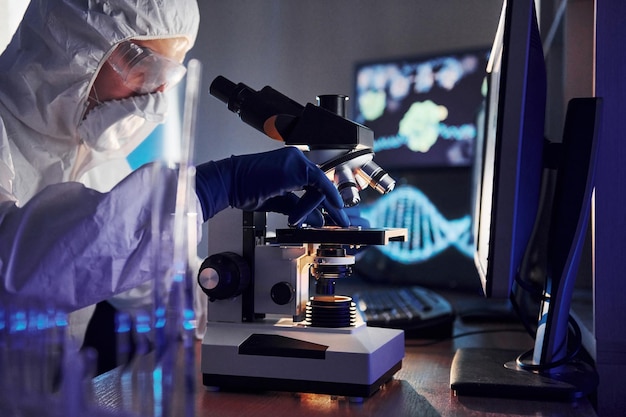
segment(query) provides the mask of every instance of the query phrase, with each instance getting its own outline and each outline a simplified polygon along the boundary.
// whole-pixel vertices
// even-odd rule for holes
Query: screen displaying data
[[[454,282],[454,277],[466,274],[475,279],[473,271],[472,210],[472,172],[475,159],[475,149],[483,128],[481,119],[484,109],[486,90],[486,69],[489,47],[479,49],[396,59],[361,62],[355,66],[355,93],[352,107],[354,120],[374,130],[375,162],[389,172],[397,181],[396,190],[384,196],[369,194],[360,205],[360,216],[368,220],[371,227],[404,227],[408,229],[408,241],[362,250],[357,268],[361,273],[382,281],[420,283],[430,280]]]

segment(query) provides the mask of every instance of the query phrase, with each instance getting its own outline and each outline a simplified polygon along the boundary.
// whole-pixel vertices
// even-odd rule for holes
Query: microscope
[[[228,209],[217,214],[209,223],[210,255],[201,265],[197,282],[209,299],[207,328],[201,347],[201,369],[204,385],[208,388],[231,390],[254,390],[320,393],[359,399],[371,396],[401,368],[404,355],[404,335],[402,330],[368,327],[358,314],[352,297],[334,294],[336,282],[351,275],[355,259],[350,251],[365,245],[382,245],[406,239],[407,229],[374,229],[328,226],[319,228],[307,227],[277,229],[273,235],[267,232],[267,213]],[[317,106],[310,103],[303,106],[268,86],[256,91],[242,83],[236,84],[219,75],[211,84],[209,93],[222,101],[246,123],[270,137],[299,148],[333,180],[347,208],[360,202],[359,191],[369,186],[385,194],[393,189],[395,181],[373,161],[373,131],[345,118],[345,96],[320,96]]]

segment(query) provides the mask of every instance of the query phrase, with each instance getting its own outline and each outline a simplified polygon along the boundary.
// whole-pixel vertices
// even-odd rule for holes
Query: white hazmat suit
[[[96,106],[85,118],[89,92],[100,68],[116,45],[127,39],[145,40],[181,37],[187,39],[189,49],[193,45],[198,30],[199,14],[196,0],[32,0],[16,33],[0,60],[0,304],[8,303],[17,295],[43,304],[51,300],[54,306],[72,311],[88,306],[135,287],[150,280],[152,234],[151,229],[151,192],[137,192],[154,186],[153,170],[145,168],[137,170],[108,193],[101,193],[78,183],[90,169],[129,154],[166,115],[164,93],[147,94]],[[174,172],[165,172],[160,184],[165,188],[174,188],[176,181]],[[117,136],[106,135],[112,126]]]
[[[175,81],[181,55],[193,46],[200,20],[196,0],[32,0],[18,31],[0,59],[0,303],[0,308],[17,296],[20,302],[47,303],[73,312],[138,287],[163,274],[171,255],[171,225],[174,197],[177,177],[175,170],[140,168],[126,177],[109,192],[101,192],[78,183],[100,165],[109,170],[115,158],[124,158],[156,125],[164,120],[166,99],[161,87]],[[203,222],[228,206],[247,211],[273,211],[287,215],[290,224],[322,226],[328,217],[335,225],[347,227],[350,223],[337,188],[320,168],[295,147],[286,146],[273,151],[209,161],[196,166],[195,191]],[[152,58],[138,72],[132,59],[122,57],[122,51],[142,50]],[[154,195],[160,203],[153,205]]]

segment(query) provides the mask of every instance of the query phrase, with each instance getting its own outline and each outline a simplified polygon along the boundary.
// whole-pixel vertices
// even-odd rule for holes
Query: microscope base
[[[363,322],[354,327],[338,329],[300,326],[290,321],[279,321],[244,324],[220,323],[209,323],[202,346],[201,368],[204,386],[230,390],[246,390],[304,392],[353,397],[370,397],[400,369],[404,355],[404,333],[399,330],[367,327]]]

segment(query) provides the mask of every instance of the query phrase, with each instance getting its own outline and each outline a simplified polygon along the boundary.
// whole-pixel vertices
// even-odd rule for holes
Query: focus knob
[[[204,260],[199,270],[198,277],[198,283],[205,294],[209,297],[210,301],[227,299],[240,295],[247,287],[251,280],[250,268],[243,257],[233,252],[224,252],[212,255]]]
[[[281,305],[285,305],[289,303],[293,300],[295,292],[294,288],[290,283],[286,282],[278,282],[271,288],[270,295],[272,299],[276,304]]]

